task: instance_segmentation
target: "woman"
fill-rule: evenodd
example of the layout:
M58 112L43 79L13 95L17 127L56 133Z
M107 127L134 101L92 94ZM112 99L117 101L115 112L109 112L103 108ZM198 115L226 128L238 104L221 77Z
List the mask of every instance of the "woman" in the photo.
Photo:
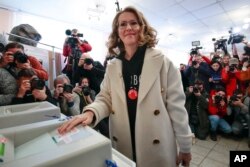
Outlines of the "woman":
M82 115L74 118L63 125L58 129L59 133L65 133L74 127L79 124L86 125L95 125L103 118L110 116L110 136L113 147L128 157L136 161L138 167L143 167L156 166L160 167L167 166L175 166L181 162L184 166L188 166L191 159L190 151L192 140L192 136L191 131L188 125L188 116L184 106L185 98L180 77L180 72L174 66L172 62L159 51L153 48L157 42L156 37L156 32L148 23L142 14L133 7L127 7L122 11L118 12L113 21L112 30L108 43L109 53L114 54L113 49L119 47L120 53L118 57L113 59L107 67L105 76L101 86L101 90L93 103L84 108ZM178 141L180 152L177 157L176 139Z

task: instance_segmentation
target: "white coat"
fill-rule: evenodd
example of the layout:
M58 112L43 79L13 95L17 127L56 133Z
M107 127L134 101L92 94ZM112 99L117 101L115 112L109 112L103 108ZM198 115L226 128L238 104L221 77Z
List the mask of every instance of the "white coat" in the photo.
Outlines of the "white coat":
M190 128L188 124L188 116L184 106L185 100L185 95L183 91L180 74L179 70L173 65L173 63L158 50L151 48L147 48L146 51L141 75L138 98L135 128L135 136L137 164L138 167L172 167L176 166L177 144L178 144L181 152L191 152L192 136ZM110 62L107 68L105 76L101 86L101 91L97 96L95 102L86 107L84 111L89 109L94 111L96 120L94 124L96 125L99 121L105 117L110 116L110 137L113 147L126 156L132 159L132 149L129 120L126 101L125 88L122 73L122 63L120 59L115 59Z

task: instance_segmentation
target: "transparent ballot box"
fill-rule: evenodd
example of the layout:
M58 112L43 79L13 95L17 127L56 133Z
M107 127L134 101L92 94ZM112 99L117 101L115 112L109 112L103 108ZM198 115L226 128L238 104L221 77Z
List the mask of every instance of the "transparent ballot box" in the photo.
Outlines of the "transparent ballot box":
M19 127L0 130L0 141L3 141L2 144L3 145L2 154L0 154L0 167L26 167L31 166L52 167L70 167L68 166L77 167L105 167L105 160L112 158L111 141L91 128L87 127L78 126L68 133L61 135L57 132L57 128L64 122L56 120L51 120L27 125L19 126Z
M56 118L60 118L60 108L46 101L45 102L27 103L28 104L12 105L4 106L0 107L0 129L5 128L7 128L21 125L33 123L47 120L51 120Z

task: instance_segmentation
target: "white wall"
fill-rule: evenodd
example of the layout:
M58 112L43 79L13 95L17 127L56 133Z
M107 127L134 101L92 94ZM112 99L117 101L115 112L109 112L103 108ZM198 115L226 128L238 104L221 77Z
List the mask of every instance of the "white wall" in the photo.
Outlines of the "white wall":
M9 11L0 9L0 19L1 21L0 32L10 32L13 27L22 24L29 24L32 26L41 34L42 38L39 42L54 46L62 49L56 49L57 52L62 52L63 43L66 37L65 30L70 29L77 28L80 32L84 34L83 39L87 40L92 46L92 50L90 53L93 58L103 63L106 55L107 51L105 44L108 34L99 30L93 29L92 27L84 26L79 19L79 25L67 23L33 15L28 14L14 11ZM44 45L38 44L38 48L44 48L48 50L52 50L52 48Z

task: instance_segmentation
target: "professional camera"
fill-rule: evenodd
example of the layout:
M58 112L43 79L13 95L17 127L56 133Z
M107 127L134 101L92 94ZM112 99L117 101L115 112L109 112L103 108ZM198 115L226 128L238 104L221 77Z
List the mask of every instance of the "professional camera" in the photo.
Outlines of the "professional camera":
M214 41L214 49L215 53L218 49L222 49L225 53L228 53L227 48L227 44L226 46L227 39L222 38L218 40L215 39L217 38L212 38L212 41Z
M191 55L197 55L198 54L198 50L203 48L201 47L194 47L196 48L192 48L190 54Z
M43 89L45 85L45 81L38 78L33 78L30 82L31 86L31 90L38 89L39 90L43 90Z
M239 100L239 96L238 98L237 94L234 94L230 97L229 102L233 102Z
M233 64L229 66L229 72L234 72L235 69L237 69L237 65Z
M28 61L28 56L25 54L21 52L16 52L13 54L14 60L15 61L16 61L23 64L23 63L27 63Z
M193 93L199 93L200 91L200 89L196 87L193 87Z
M84 86L82 87L82 91L84 95L85 96L91 95L90 94L91 90L88 86Z
M91 58L85 58L84 60L84 64L85 63L88 65L93 64L93 59Z
M73 86L70 84L64 84L63 91L67 93L72 93L73 91Z
M220 104L220 103L223 99L223 97L219 95L215 95L214 98L215 104L218 104L216 105Z
M229 31L230 35L231 34L228 40L228 44L230 44L241 43L245 37L244 35L240 34L233 34L232 31Z
M72 34L72 31L68 29L67 29L65 33L66 33L67 36L72 36L68 38L67 43L72 47L73 47L77 46L78 40L76 37L83 37L83 34L78 33L76 34Z
M192 66L194 66L198 64L198 62L196 61L192 61Z

